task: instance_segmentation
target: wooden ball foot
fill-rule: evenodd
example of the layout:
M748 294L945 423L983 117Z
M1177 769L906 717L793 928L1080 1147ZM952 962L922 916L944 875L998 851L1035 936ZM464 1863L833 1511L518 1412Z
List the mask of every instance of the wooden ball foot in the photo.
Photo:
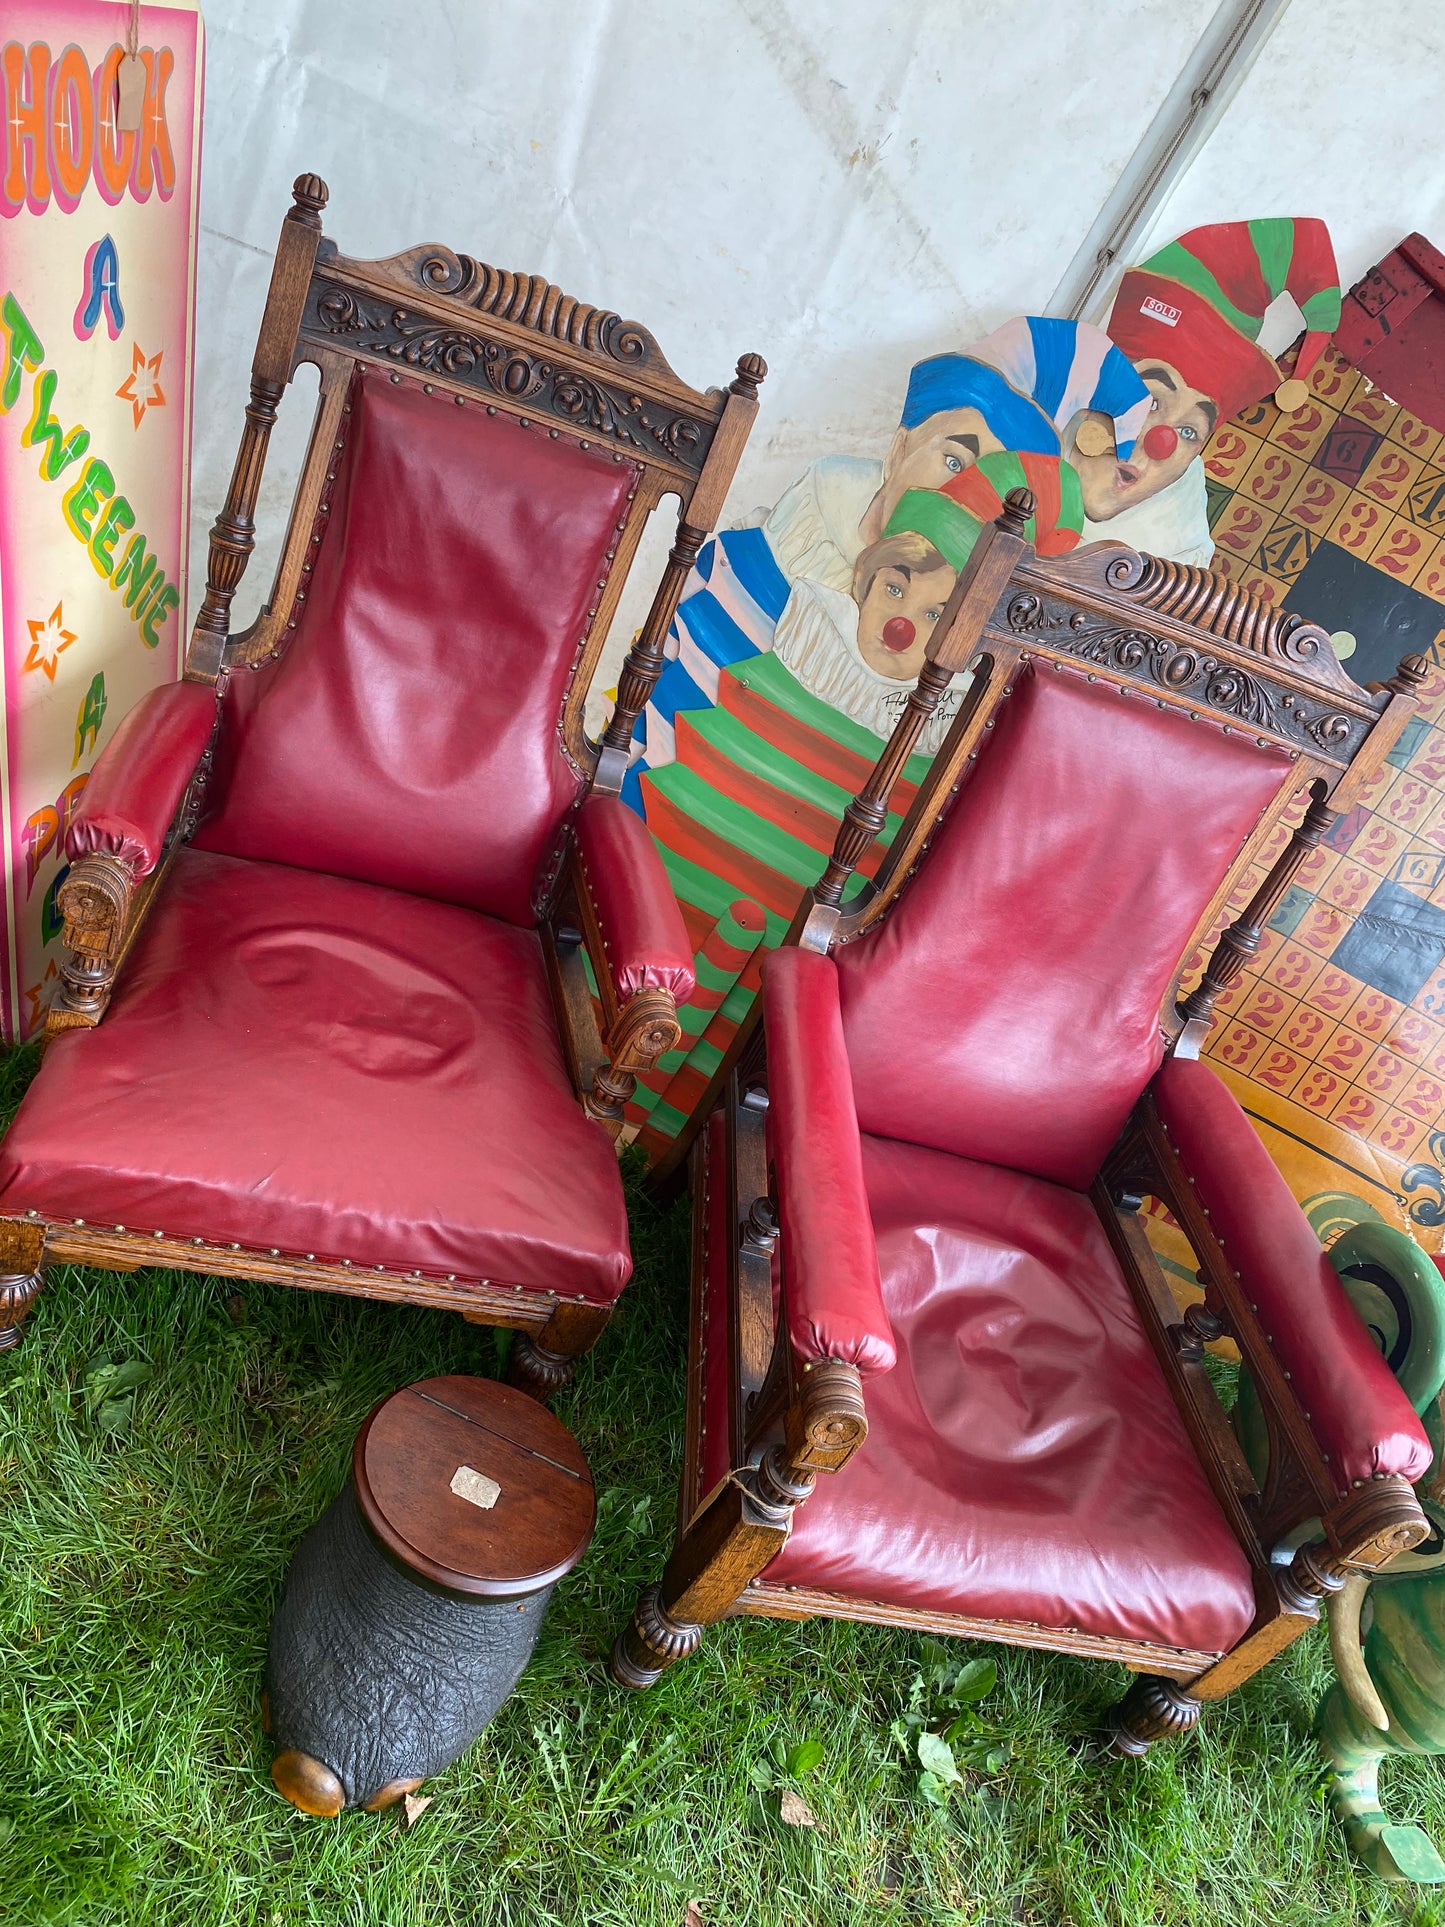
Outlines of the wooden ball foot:
M272 1778L279 1792L300 1811L311 1816L332 1818L340 1814L347 1803L345 1790L340 1779L328 1766L295 1749L288 1749L277 1755L272 1764Z

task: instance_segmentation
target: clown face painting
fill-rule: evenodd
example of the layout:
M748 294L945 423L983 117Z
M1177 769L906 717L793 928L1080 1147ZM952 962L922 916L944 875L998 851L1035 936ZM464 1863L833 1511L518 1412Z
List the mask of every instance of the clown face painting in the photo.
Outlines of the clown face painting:
M876 541L902 494L910 488L939 489L979 460L982 455L1004 451L1007 444L994 432L981 408L963 407L927 415L911 427L900 426L884 459L881 484L859 522L859 536L865 544Z
M1180 370L1159 359L1144 362L1137 370L1152 398L1147 424L1127 459L1122 459L1098 416L1085 417L1103 431L1098 442L1079 431L1070 460L1079 474L1087 517L1095 524L1105 524L1157 494L1179 479L1201 453L1216 424L1219 410L1213 398L1190 385ZM1088 446L1100 447L1100 453L1085 453Z
M1084 410L1102 425L1107 445L1129 455L1149 406L1146 389L1123 355L1101 331L1080 323L1041 317L1019 317L972 346L966 353L938 355L919 363L911 372L900 425L884 459L880 486L861 518L858 537L864 545L876 541L907 490L940 490L986 455L1007 452L1061 455L1068 426Z
M857 604L856 648L865 665L889 679L911 684L916 681L924 663L926 646L956 580L956 572L926 537L906 530L870 545L860 556L855 575L854 597Z
M1278 218L1197 227L1124 275L1107 327L1110 337L1128 355L1152 397L1149 419L1131 456L1107 446L1107 425L1093 417L1076 433L1073 460L1080 473L1089 521L1106 525L1183 478L1218 423L1272 394L1286 413L1303 404L1307 377L1339 319L1341 303L1338 271L1327 230L1319 220ZM1283 294L1293 298L1307 324L1292 380L1283 383L1277 363L1257 343L1265 315Z

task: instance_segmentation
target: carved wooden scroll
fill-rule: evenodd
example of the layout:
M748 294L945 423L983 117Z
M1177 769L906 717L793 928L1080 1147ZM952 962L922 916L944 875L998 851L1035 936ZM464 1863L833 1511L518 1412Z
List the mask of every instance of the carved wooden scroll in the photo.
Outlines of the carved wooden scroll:
M716 430L717 413L643 393L588 367L583 356L554 350L545 339L530 347L468 320L461 322L425 309L390 304L331 282L320 269L308 295L302 326L302 336L319 336L348 351L383 358L417 372L437 375L480 394L527 407L529 411L645 459L660 460L693 475L701 471Z
M1188 623L1197 629L1290 666L1320 681L1349 692L1356 687L1335 654L1325 630L1297 613L1279 609L1209 569L1150 556L1139 556L1137 573L1131 560L1126 571L1116 562L1109 583L1150 609Z
M618 363L623 370L644 371L656 377L677 380L652 334L640 324L571 297L542 276L499 269L439 245L413 249L367 266L386 278L426 293L444 295L479 312Z
M1197 635L1177 635L1078 604L1071 598L1016 585L1003 613L1008 631L1137 685L1153 685L1159 693L1194 706L1190 711L1256 735L1263 744L1272 740L1343 766L1356 754L1378 718L1378 711L1340 670L1338 696L1328 689L1336 680L1327 671L1318 677L1326 691L1317 695L1300 681L1311 672L1274 651L1253 661L1240 660L1244 645L1222 638L1218 650L1202 644Z

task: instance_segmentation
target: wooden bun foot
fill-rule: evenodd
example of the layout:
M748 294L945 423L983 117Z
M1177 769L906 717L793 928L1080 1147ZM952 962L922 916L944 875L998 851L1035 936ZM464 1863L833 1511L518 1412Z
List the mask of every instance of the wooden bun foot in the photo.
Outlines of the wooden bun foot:
M1098 1757L1115 1756L1127 1758L1142 1758L1156 1741L1188 1733L1198 1721L1203 1707L1179 1682L1157 1676L1139 1675L1124 1698L1109 1712L1098 1746Z
M44 1282L44 1273L38 1271L32 1274L0 1273L0 1351L11 1349L19 1343L25 1320Z
M655 1684L667 1667L696 1651L702 1639L702 1626L674 1619L661 1604L661 1585L653 1585L640 1596L631 1622L619 1633L609 1657L608 1671L615 1684L638 1692Z
M289 1749L277 1755L271 1769L273 1781L282 1796L304 1813L316 1817L336 1817L346 1805L345 1791L338 1776L326 1765L294 1749Z
M527 1332L518 1332L513 1339L507 1375L508 1383L544 1404L571 1382L576 1370L576 1359L542 1347Z

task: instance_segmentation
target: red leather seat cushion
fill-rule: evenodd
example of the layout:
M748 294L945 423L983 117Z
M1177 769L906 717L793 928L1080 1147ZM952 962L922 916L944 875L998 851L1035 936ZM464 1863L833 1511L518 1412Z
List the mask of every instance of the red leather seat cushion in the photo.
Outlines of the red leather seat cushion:
M208 800L211 814L195 845L381 883L531 924L535 874L581 782L562 750L557 721L639 474L636 465L471 401L465 406L369 370L353 378L344 442L298 625L279 661L231 676Z
M861 1128L1085 1188L1162 1058L1161 1003L1194 930L1230 863L1293 767L1286 754L1070 671L1037 671L1023 666L984 755L917 873L879 929L838 950L844 1024Z
M1132 1638L1211 1653L1227 1649L1247 1630L1255 1611L1250 1569L1199 1464L1089 1199L1040 1180L909 1145L864 1137L864 1164L887 1307L900 1356L893 1371L866 1380L868 1440L841 1473L819 1475L815 1492L797 1511L791 1540L764 1571L764 1584L811 1586L862 1599Z
M57 1037L0 1148L0 1207L317 1257L613 1301L631 1273L627 1228L614 1148L603 1130L583 1114L566 1079L538 935L476 913L345 879L187 849L177 857L100 1027Z

